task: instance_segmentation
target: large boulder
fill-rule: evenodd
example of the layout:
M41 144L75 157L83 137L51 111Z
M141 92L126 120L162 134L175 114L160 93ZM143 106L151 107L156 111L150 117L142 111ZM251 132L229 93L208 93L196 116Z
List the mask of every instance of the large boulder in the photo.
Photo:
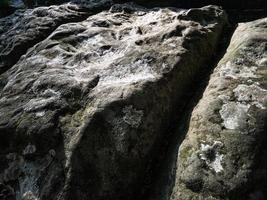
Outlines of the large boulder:
M44 7L40 7L33 9L21 10L17 10L14 14L0 19L0 74L5 71L17 62L22 55L25 54L28 49L43 40L47 37L59 26L66 23L73 22L81 21L85 19L89 16L110 7L110 0L104 0L97 2L89 1L85 3L77 0L76 3L70 3L57 6Z
M178 161L177 162L176 184L173 192L172 199L181 199L185 200L198 199L251 199L263 200L267 198L266 183L267 175L266 158L267 126L266 128L267 115L267 18L247 23L241 23L236 30L226 53L215 69L203 97L193 111L187 135L179 149Z
M194 78L203 68L214 52L221 32L226 20L225 14L220 8L213 6L187 10L165 9L146 9L130 4L115 5L109 10L90 17L86 20L79 23L69 23L60 26L46 39L33 47L10 69L0 76L1 87L0 104L0 188L3 195L19 199L95 199L137 199L144 176L151 160L155 158L163 133L171 118L174 105L183 105L184 98Z

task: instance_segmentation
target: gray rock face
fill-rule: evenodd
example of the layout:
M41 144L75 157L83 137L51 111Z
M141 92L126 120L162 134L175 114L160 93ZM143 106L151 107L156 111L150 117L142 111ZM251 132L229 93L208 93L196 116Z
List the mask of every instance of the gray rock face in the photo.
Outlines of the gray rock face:
M266 199L266 185L262 179L266 178L266 164L260 161L261 154L264 152L266 140L267 104L267 27L267 18L251 22L239 24L233 36L227 51L212 75L208 86L201 100L194 110L192 116L187 136L180 147L178 157L176 185L171 199Z
M1 74L17 62L21 56L25 54L28 49L43 40L53 32L56 28L62 24L72 22L81 21L85 19L92 14L94 14L100 10L108 7L110 2L107 0L103 0L96 3L97 2L88 1L86 4L76 0L77 4L66 4L58 6L43 7L39 7L32 10L31 9L25 10L18 10L13 14L9 16L4 18L0 18L0 72Z
M1 150L0 187L5 195L18 199L131 199L135 198L150 161L155 157L160 140L171 116L173 105L182 103L184 95L189 87L192 80L204 66L204 62L212 55L217 44L218 38L226 21L225 13L217 7L210 6L199 9L183 10L167 9L146 9L129 4L127 5L115 5L109 10L90 17L82 22L61 25L46 39L33 47L10 69L0 76L1 87L0 104L0 142Z

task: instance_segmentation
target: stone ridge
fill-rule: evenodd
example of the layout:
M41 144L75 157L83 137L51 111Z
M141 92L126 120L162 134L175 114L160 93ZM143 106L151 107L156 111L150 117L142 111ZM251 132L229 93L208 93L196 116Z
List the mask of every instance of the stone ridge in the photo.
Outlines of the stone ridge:
M44 7L40 7L33 9L21 10L17 10L14 14L0 19L0 74L2 73L11 67L18 61L21 56L25 54L28 49L44 39L48 36L59 26L66 23L73 22L81 21L85 19L89 16L98 12L110 6L110 0L103 0L96 3L94 2L85 4L85 3L80 1L76 3L70 3L57 6Z
M147 9L131 4L123 5L114 5L111 9L92 16L81 22L61 25L46 39L33 47L10 69L0 76L2 87L0 98L0 109L1 165L0 183L6 195L24 199L89 199L133 199L138 196L136 192L141 191L143 178L151 160L157 156L157 146L164 134L164 128L168 126L174 105L183 105L184 97L194 78L205 66L205 62L211 57L216 47L223 28L227 21L224 11L214 5L196 9L185 10L164 8Z
M262 152L264 152L266 140L267 104L267 73L266 69L267 61L267 18L252 21L252 22L239 24L233 36L226 53L215 69L203 97L193 111L188 132L185 139L179 149L177 164L176 183L171 200L181 199L185 200L194 199L266 199L266 184L258 181L266 178L266 167L264 173L264 163L258 163ZM260 177L255 177L261 174Z

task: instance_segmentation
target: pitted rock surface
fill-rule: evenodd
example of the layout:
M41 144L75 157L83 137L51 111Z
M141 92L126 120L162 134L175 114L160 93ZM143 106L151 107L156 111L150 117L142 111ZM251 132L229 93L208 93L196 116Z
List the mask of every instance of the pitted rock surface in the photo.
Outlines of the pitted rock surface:
M168 125L174 104L181 104L193 79L205 65L204 63L210 58L216 48L219 36L226 21L225 13L217 6L209 6L198 9L185 10L164 8L147 9L131 4L113 6L110 10L92 16L81 22L64 24L58 27L49 37L32 48L10 69L1 75L0 116L1 154L1 177L11 170L17 172L8 178L0 179L3 190L10 190L9 195L18 195L22 198L59 199L136 199L140 190L142 181L151 160L157 155L157 145L163 136L162 130ZM14 152L12 159L8 156L10 152ZM9 169L14 165L16 170Z
M266 185L263 180L266 178L266 166L265 161L260 161L265 148L266 138L267 104L267 73L266 68L267 64L266 60L267 56L267 18L247 23L241 23L236 30L226 53L215 69L203 97L193 111L189 128L186 138L180 147L177 164L176 183L171 199L266 199Z

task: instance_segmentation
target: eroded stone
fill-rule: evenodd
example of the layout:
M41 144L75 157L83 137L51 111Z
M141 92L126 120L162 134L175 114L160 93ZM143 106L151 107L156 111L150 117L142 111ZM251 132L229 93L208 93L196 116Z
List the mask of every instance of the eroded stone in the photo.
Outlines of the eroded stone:
M141 191L143 178L149 168L149 163L157 156L158 146L163 136L162 130L169 125L173 106L184 105L184 97L194 78L212 55L217 45L219 36L226 21L226 14L217 6L209 6L198 9L186 10L164 8L146 9L132 4L114 5L110 10L92 16L81 22L64 24L60 26L47 38L33 47L10 69L0 76L2 91L0 97L0 136L6 140L0 152L16 152L24 161L18 175L14 176L14 184L11 184L18 196L23 197L46 199L106 199L130 199L136 191ZM41 161L47 158L51 159L50 165L43 166ZM15 185L21 185L20 191ZM39 173L40 167L44 173Z
M267 28L266 30L267 18L240 24L234 34L226 53L217 66L214 71L202 98L193 111L189 127L186 138L180 146L177 164L176 181L172 195L172 199L206 199L210 195L215 198L222 199L249 199L255 196L260 192L261 195L266 195L266 185L259 182L258 172L265 179L267 174L263 172L260 161L261 157L261 152L266 142L266 125L267 117L266 100L267 96L266 89L266 71L264 68L264 64L267 53ZM187 183L196 180L201 183L200 187L196 190ZM200 146L200 156L195 158L193 161L189 159L199 151ZM205 161L205 165L196 164L200 160ZM192 177L197 177L197 179L192 179Z

